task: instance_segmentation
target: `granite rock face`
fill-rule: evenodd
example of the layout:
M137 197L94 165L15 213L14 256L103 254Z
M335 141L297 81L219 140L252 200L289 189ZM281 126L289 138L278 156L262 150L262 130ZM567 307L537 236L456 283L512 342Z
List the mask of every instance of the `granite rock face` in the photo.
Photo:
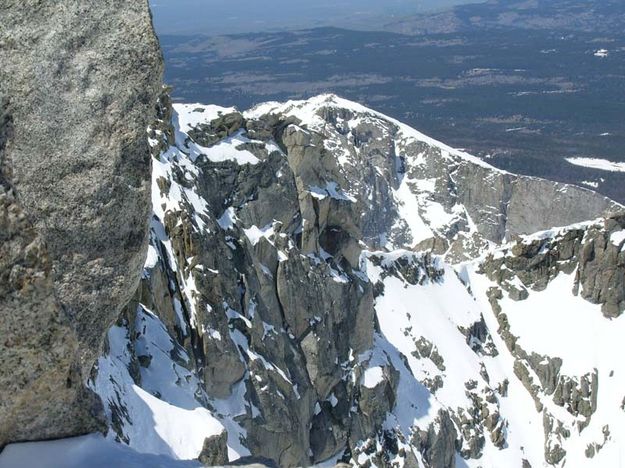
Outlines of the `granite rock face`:
M228 462L227 447L227 434L225 431L218 435L206 438L203 445L202 450L198 458L198 460L206 466L211 466L222 465Z
M326 193L328 188L339 187L333 198L353 201L349 206L353 213L361 213L350 228L342 230L373 248L409 248L432 251L446 256L452 262L474 257L484 250L489 242L500 243L520 234L527 234L557 226L564 226L618 211L618 204L589 190L535 178L520 176L495 169L471 156L441 144L400 123L368 109L333 96L319 96L308 101L262 105L246 113L249 127L277 125L272 121L282 116L282 140L292 166L300 175L302 187L313 194ZM350 212L335 215L350 219ZM297 125L306 122L304 131Z
M153 32L147 1L106 0L95 4L68 0L52 2L6 0L0 6L0 186L0 337L0 447L11 441L61 437L101 429L101 403L84 385L101 347L104 335L136 290L147 247L150 153L145 130L154 117L154 108L161 86L162 61L158 43Z
M580 318L603 327L622 301L618 284L622 270L621 217L618 204L587 190L501 172L377 113L330 95L303 102L263 105L246 112L212 106L171 104L165 94L160 103L160 120L149 129L154 155L152 182L153 211L148 258L135 302L109 333L107 352L100 358L92 386L101 397L116 439L136 448L166 441L179 457L195 458L212 451L202 441L219 442L224 432L207 428L212 424L224 426L230 458L251 456L272 460L279 466L304 466L341 461L353 466L454 467L460 458L469 466L505 466L522 459L535 466L578 460L575 449L589 444L588 454L614 450L609 441L594 441L597 424L615 424L616 419L597 416L601 403L597 384L618 388L618 380L608 381L605 368L595 371L585 363L571 370L572 357L551 352L548 340L524 343L515 305L533 304L566 279L569 289L552 295L588 312ZM144 401L166 401L172 414L191 408L210 413L201 429L179 429L171 440L156 431L137 432L143 416L135 396L137 386L145 390ZM533 230L595 218L606 214L606 220L525 236Z

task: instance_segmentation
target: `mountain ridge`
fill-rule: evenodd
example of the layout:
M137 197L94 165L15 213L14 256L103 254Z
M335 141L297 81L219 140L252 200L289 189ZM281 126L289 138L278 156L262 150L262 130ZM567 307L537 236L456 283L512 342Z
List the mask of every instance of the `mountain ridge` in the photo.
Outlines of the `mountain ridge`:
M502 466L525 460L533 466L607 462L619 456L621 396L619 392L620 365L611 359L600 368L587 358L576 364L575 341L585 328L604 327L611 347L623 326L625 246L619 235L625 231L625 218L616 212L603 219L537 233L511 235L508 244L485 239L474 221L460 222L451 215L471 216L447 203L436 189L453 181L443 169L459 164L490 171L483 164L446 155L428 139L419 146L374 112L331 96L321 96L310 109L276 112L274 103L243 114L215 106L162 104L162 122L150 131L154 155L151 243L142 285L135 299L109 334L109 351L100 358L92 388L103 398L112 429L110 436L140 451L186 458L194 455L218 465L248 454L275 460L280 466L332 465L340 460L358 466ZM571 338L558 337L563 355L554 351L548 331L532 342L523 314L559 300L575 311L579 324L571 329ZM177 426L175 441L160 423L153 429L143 424L145 412L174 425L180 411L192 409L204 423ZM402 189L416 160L418 168L430 161L446 184L416 182ZM438 217L424 218L418 228L395 224L412 193L417 213L435 212ZM595 203L592 192L569 188L578 208ZM350 173L350 161L376 161L372 166L362 163L348 186L339 176L342 169ZM435 239L420 246L412 235L424 231ZM587 337L590 349L604 349L598 334ZM551 324L565 323L556 308L551 309ZM469 233L452 251L448 240ZM548 182L529 179L530 191ZM604 204L605 209L621 211L620 205Z

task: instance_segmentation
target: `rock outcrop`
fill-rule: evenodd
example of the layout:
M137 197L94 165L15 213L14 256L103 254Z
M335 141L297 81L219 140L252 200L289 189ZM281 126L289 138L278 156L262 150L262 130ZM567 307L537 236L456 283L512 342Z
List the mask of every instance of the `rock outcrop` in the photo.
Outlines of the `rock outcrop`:
M561 273L568 274L575 273L574 293L595 304L600 304L603 314L609 318L619 317L625 310L625 251L623 247L625 243L625 214L616 213L602 220L582 224L565 229L542 233L515 241L509 248L507 255L490 254L482 264L483 271L491 280L496 281L514 300L522 300L528 297L528 289L542 290Z
M0 447L12 441L65 437L103 428L100 399L84 386L108 329L133 295L139 280L147 246L150 182L150 150L144 130L154 117L154 108L161 86L162 61L158 44L153 32L147 1L106 0L95 3L68 0L53 2L5 0L0 6L0 231L0 434Z
M157 432L139 433L143 404L159 400L170 403L171 418L183 410L209 411L202 429L177 429L176 437L155 451L173 450L178 457L212 454L211 443L220 441L221 429L206 429L217 421L228 433L229 457L254 456L274 460L278 466L307 466L332 459L359 466L454 466L459 456L470 466L503 466L511 460L556 464L575 456L572 445L584 446L595 433L601 403L597 398L597 382L605 382L605 369L596 372L584 365L571 371L571 358L523 341L513 304L542 299L538 295L571 278L565 297L580 309L599 310L582 318L605 326L599 303L620 307L620 289L599 287L607 281L617 284L622 273L619 215L609 215L620 206L590 191L501 172L376 113L333 96L322 96L305 102L263 105L245 113L213 106L171 105L163 96L159 121L149 129L154 153L153 210L148 258L136 301L109 334L109 347L94 373L93 388L101 395L116 438L140 451L144 445L159 446L167 436ZM525 237L518 235L561 223L570 223L604 214L607 220ZM593 450L611 451L610 445L592 438ZM136 401L137 386L149 394ZM594 254L582 255L592 242ZM189 439L185 448L175 441Z

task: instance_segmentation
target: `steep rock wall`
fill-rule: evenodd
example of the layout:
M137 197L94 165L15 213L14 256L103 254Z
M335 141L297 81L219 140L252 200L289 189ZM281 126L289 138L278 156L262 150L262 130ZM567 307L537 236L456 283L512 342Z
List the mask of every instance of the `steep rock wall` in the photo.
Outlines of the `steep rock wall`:
M498 261L506 256L495 247L502 239L536 227L592 217L619 207L594 192L498 171L360 106L328 95L294 103L261 105L245 114L221 107L171 103L163 96L160 121L149 129L153 149L153 216L148 259L135 310L130 309L110 332L108 352L101 357L93 386L102 399L116 439L137 450L193 458L218 441L230 461L249 454L273 459L280 466L304 466L341 460L357 466L505 466L526 458L535 467L545 462L581 459L572 447L604 440L571 430L593 410L593 386L607 379L586 366L558 374L557 363L573 363L571 356L543 348L553 337L526 345L523 356L507 346L512 333L524 325L523 313L506 302L500 307L521 320L508 329L491 290L500 292L497 274L506 272ZM622 289L611 287L622 280L622 217L614 215L603 230L580 226L577 247L555 241L542 248L554 234L540 233L538 243L522 238L546 259L509 259L521 269L508 294L532 312L531 301L547 300L521 283L535 277L559 303L567 300L589 323L608 327L599 307L583 299L607 305L606 316L622 302ZM169 434L145 424L144 406L170 403L162 420L177 421L179 411L204 408L222 425L210 433L208 424L178 428ZM561 261L582 256L581 238L587 230L589 239L576 297L572 272ZM617 427L609 416L596 416L591 429L602 423ZM602 405L612 411L622 403L602 399ZM571 401L571 418L556 412ZM544 376L532 385L530 371ZM446 264L462 257L476 260ZM491 250L495 260L482 257ZM545 428L544 436L533 427Z

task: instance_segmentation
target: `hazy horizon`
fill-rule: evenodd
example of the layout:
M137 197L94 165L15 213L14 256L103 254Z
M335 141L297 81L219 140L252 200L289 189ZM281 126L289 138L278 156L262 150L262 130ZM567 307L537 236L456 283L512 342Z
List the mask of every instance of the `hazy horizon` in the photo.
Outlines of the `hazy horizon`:
M198 34L217 35L274 31L329 26L364 29L374 29L394 19L418 13L443 9L454 5L480 2L480 0L387 0L383 2L376 0L321 0L314 2L299 2L290 0L270 0L263 2L252 0L240 0L234 9L231 2L223 0L150 0L154 17L155 27L159 34L190 35Z

